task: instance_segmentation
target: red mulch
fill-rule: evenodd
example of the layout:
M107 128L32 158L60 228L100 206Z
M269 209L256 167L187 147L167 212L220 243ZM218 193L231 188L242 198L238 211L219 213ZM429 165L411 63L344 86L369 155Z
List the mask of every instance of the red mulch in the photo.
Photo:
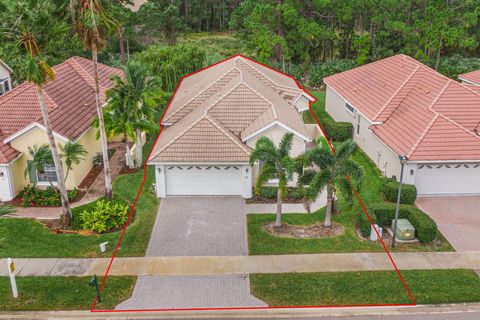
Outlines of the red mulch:
M86 176L83 180L78 187L80 189L89 189L96 179L97 177L103 169L103 167L101 166L93 166L89 173Z
M300 226L290 225L285 223L280 227L274 227L274 224L268 224L264 225L265 230L269 233L276 236L282 237L306 239L332 237L340 235L344 233L344 229L342 225L332 222L331 227L325 227L322 223L318 223L313 225L305 226Z

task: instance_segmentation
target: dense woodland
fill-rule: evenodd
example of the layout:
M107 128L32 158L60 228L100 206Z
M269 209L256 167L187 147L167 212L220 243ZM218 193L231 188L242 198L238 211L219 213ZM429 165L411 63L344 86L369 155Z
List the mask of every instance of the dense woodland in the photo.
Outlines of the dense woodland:
M460 73L480 68L480 26L478 18L480 10L480 0L269 0L150 0L134 13L127 8L129 0L106 0L101 2L119 27L115 33L108 35L106 48L100 53L99 60L118 67L129 59L138 59L150 66L152 71L161 77L164 90L171 91L182 75L236 53L242 53L269 64L299 78L307 85L314 87L321 85L322 77L398 53L405 53L454 78ZM24 71L17 43L9 40L9 29L21 15L27 15L32 4L40 2L51 11L51 16L59 25L69 22L68 0L0 0L0 57L14 69L17 83L23 80ZM89 55L83 51L80 39L70 31L66 31L64 38L45 50L44 54L51 64L59 63L73 55Z

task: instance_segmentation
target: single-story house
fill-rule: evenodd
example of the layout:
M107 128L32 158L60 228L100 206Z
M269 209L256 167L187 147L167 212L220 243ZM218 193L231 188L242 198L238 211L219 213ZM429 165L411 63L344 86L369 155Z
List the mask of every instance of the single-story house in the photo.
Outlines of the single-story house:
M296 156L304 152L318 133L306 126L302 119L302 112L306 111L314 98L299 86L293 78L240 55L236 55L182 79L167 109L162 121L164 128L155 145L148 163L155 166L156 178L156 191L158 198L174 195L239 195L249 199L252 195L252 186L262 164L258 163L252 167L249 163L250 154L257 140L263 136L269 137L277 146L285 133L289 132L294 134L291 155ZM295 183L295 176L290 183ZM278 181L271 180L272 185Z
M4 95L5 94L12 89L11 73L12 74L13 74L13 70L3 61L0 58L0 96Z
M479 134L480 110L480 92L458 82L448 78L408 56L400 54L325 78L326 90L326 111L337 121L345 121L353 124L353 138L385 175L399 179L401 167L399 156L404 155L408 158L404 170L404 182L416 185L419 195L439 195L480 194L480 138Z
M79 57L72 57L63 63L53 67L56 76L55 80L49 82L44 86L45 98L53 131L57 144L61 146L70 141L81 143L88 153L80 164L74 166L66 181L66 189L72 189L78 186L89 172L93 165L92 159L101 149L100 141L96 138L98 130L92 127L92 123L97 115L95 100L93 69L93 61ZM47 186L56 179L55 167L51 166L45 166L45 172L30 172L26 175L27 162L31 160L28 148L36 145L49 144L40 110L35 85L25 82L4 95L0 97L0 201L7 201L12 199L28 184L35 183L40 186ZM106 90L113 85L109 75L123 75L122 70L99 64L99 78L101 102L105 102Z

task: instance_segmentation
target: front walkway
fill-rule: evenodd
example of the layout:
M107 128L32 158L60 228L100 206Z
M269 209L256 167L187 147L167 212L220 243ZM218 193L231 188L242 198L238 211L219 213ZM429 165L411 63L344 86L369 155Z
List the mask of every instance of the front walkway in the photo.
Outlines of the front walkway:
M326 254L283 255L253 256L160 257L142 257L116 258L108 275L159 276L203 276L208 277L214 275L247 275L253 273L323 272L375 271L382 270L393 270L392 264L385 253L334 253ZM110 259L104 258L83 258L77 259L55 258L15 259L17 276L82 276L96 274L100 276L104 274L109 263ZM400 270L427 269L465 269L480 270L480 252L402 252L391 254ZM6 259L0 259L0 276L7 275Z
M418 197L416 201L416 205L434 219L437 224L440 231L447 239L457 251L475 251L480 250L480 196L445 196L441 197Z
M6 217L21 218L30 218L42 220L58 219L61 217L62 209L61 207L15 207L16 211L12 214L4 216ZM105 190L104 173L102 169L96 179L81 200L71 204L72 208L92 202L104 196ZM115 180L123 166L124 160L124 149L120 143L111 143L108 148L115 148L117 150L110 160L111 174L112 182Z

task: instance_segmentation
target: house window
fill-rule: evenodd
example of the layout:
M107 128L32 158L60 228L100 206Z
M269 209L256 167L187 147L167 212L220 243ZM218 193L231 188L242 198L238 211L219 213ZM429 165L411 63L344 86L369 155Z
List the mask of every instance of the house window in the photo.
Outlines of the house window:
M360 131L361 116L362 115L358 114L357 119L356 134L359 135Z
M55 166L50 164L45 164L43 170L44 168L44 172L42 173L37 170L36 175L37 173L37 181L40 182L57 182L57 177L55 169Z
M354 109L350 104L346 103L345 105L348 110L352 113L354 113Z
M0 95L2 95L10 91L9 83L8 78L6 79L0 79Z

